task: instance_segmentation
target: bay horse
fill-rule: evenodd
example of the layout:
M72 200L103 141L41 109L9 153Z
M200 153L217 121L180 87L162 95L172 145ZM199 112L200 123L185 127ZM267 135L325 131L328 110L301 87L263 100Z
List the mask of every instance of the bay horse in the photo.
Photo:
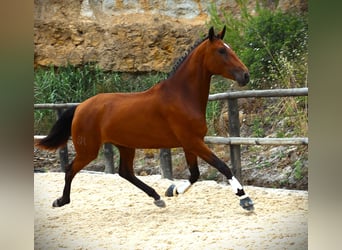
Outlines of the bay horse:
M154 198L154 204L160 207L166 207L165 203L154 189L144 183L134 175L133 164L136 148L170 148L183 147L190 174L189 180L181 185L171 185L166 192L165 196L173 196L184 193L199 177L198 156L222 173L228 180L234 192L240 199L240 206L249 211L254 211L254 204L232 173L228 166L213 153L203 141L207 131L206 120L206 108L208 99L211 75L219 75L235 81L242 86L246 85L249 81L249 71L237 56L230 46L223 42L226 27L216 35L212 26L207 36L192 49L178 64L167 78L145 91L133 93L101 93L89 98L77 106L67 109L56 122L46 138L36 140L35 145L41 149L52 150L65 146L71 135L76 153L74 160L65 168L65 183L62 196L53 202L53 207L60 207L70 202L70 195L71 183L75 175L90 162L95 159L102 144L111 143L117 147L120 154L119 175L127 180L145 192L149 196Z

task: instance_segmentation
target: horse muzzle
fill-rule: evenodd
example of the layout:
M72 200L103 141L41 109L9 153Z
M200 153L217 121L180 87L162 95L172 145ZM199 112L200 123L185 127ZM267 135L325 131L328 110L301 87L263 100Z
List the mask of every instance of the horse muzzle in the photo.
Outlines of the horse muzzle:
M248 71L244 71L242 72L236 73L235 76L235 80L238 82L239 86L244 86L248 83L250 79L250 75Z

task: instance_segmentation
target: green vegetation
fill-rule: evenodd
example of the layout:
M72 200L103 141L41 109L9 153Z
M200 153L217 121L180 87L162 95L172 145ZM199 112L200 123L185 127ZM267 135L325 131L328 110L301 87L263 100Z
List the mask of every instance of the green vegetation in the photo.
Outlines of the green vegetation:
M249 68L251 75L251 83L248 85L253 89L298 87L307 86L308 35L308 14L286 13L279 11L273 11L267 8L263 8L257 1L256 13L252 15L247 9L247 0L235 0L240 9L241 16L237 17L231 12L222 12L218 10L215 3L211 4L209 10L211 19L207 26L214 26L217 30L221 30L225 24L227 28L225 39L232 47L242 60Z
M294 172L294 178L297 180L301 180L303 177L303 168L302 170L303 163L299 160L297 160L294 164L295 167Z
M77 102L81 102L90 97L99 93L110 92L134 92L146 90L161 80L166 78L166 74L160 73L150 73L143 75L137 74L133 75L115 72L106 72L102 70L96 65L90 64L85 64L87 65L77 67L69 65L65 67L56 68L52 67L47 69L43 68L37 69L35 73L34 90L34 97L35 103L56 103Z
M217 30L221 30L225 24L227 28L225 41L230 44L240 58L250 70L251 80L248 86L252 89L289 88L304 87L308 85L307 81L308 67L308 13L282 12L278 10L272 10L262 7L263 1L257 1L256 6L255 13L251 14L247 7L248 0L235 0L240 10L238 16L229 11L222 11L217 8L214 2L210 5L209 10L211 17L207 27L212 26ZM249 122L250 131L249 135L260 137L266 136L275 132L277 137L303 136L307 136L307 122L308 116L307 101L307 97L289 97L276 99L268 98L263 98L262 113L255 117L254 120ZM258 111L251 110L253 113Z
M254 120L252 126L252 136L255 137L264 137L265 135L264 126L266 125L262 123L262 119L258 117L255 119Z

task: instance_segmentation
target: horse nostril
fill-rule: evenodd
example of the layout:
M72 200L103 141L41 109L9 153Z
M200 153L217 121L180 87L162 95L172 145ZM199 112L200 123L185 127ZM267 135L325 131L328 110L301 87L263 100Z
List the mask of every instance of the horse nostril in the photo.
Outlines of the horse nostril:
M244 74L244 78L247 84L249 82L250 76L248 72L245 72Z
M237 73L236 72L235 79L238 83L240 86L244 86L249 82L250 78L249 72L247 71L242 71L241 73L241 71Z

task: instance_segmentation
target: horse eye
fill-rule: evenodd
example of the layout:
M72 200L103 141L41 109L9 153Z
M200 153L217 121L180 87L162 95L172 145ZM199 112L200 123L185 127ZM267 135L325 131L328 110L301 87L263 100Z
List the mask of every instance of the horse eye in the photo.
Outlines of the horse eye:
M222 55L226 55L227 53L226 54L226 49L225 48L221 48L217 51Z

